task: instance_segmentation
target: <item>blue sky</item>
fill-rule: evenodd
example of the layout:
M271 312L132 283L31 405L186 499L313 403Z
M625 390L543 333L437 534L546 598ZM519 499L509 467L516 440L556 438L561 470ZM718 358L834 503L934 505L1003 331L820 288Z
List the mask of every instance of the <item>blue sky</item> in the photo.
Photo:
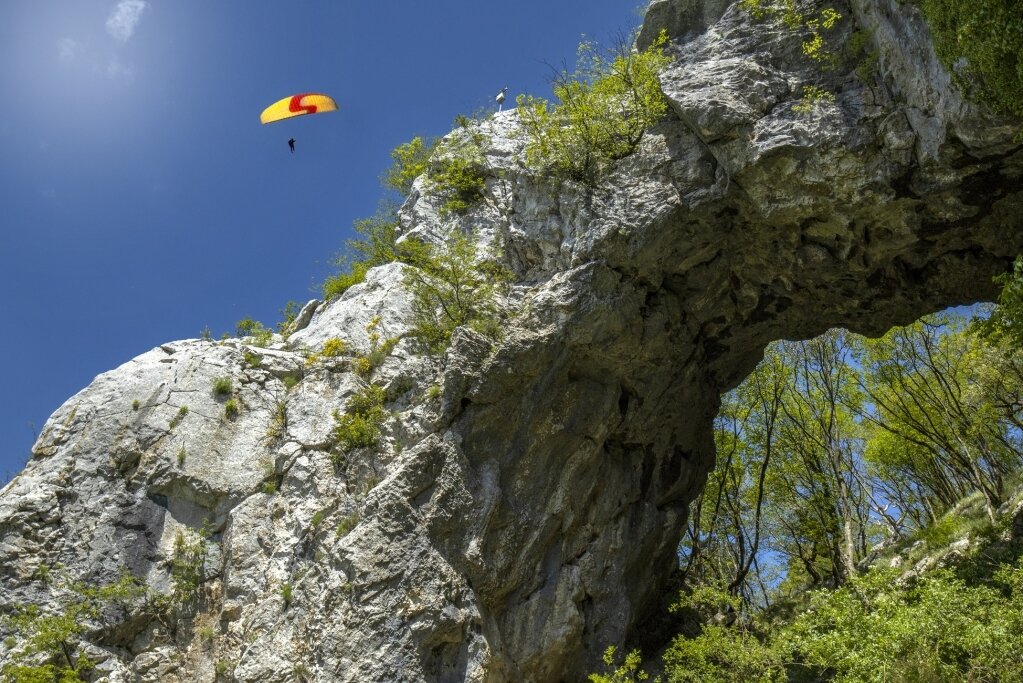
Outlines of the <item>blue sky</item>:
M6 95L0 121L0 278L3 305L0 353L6 367L0 402L0 482L23 466L36 433L52 411L96 376L165 341L195 337L207 326L218 336L247 315L273 324L287 300L308 300L332 269L328 261L349 235L352 220L373 214L383 193L378 184L392 148L418 134L447 133L455 115L486 107L498 89L548 95L549 64L571 62L581 36L607 41L639 24L638 0L523 0L512 4L462 0L342 2L338 0L4 0L0 5L0 91ZM260 127L258 113L275 100L305 90L327 92L337 99L341 111ZM297 139L297 153L289 155L286 140Z

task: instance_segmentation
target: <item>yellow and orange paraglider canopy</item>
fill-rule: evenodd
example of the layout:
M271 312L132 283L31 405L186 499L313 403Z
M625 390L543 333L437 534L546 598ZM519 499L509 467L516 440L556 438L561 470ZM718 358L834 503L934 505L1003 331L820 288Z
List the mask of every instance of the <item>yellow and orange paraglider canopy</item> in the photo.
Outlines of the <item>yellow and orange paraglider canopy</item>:
M282 99L266 108L260 116L261 123L265 124L302 115L336 111L338 107L334 99L324 94L312 93L306 93L295 95Z

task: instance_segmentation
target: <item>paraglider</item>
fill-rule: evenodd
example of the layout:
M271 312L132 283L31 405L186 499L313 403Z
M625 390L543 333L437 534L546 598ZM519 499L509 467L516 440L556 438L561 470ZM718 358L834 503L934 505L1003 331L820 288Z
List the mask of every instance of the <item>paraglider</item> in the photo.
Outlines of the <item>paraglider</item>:
M291 96L278 101L266 108L260 116L261 123L265 124L305 115L336 111L338 107L334 99L324 94L312 93L305 93Z

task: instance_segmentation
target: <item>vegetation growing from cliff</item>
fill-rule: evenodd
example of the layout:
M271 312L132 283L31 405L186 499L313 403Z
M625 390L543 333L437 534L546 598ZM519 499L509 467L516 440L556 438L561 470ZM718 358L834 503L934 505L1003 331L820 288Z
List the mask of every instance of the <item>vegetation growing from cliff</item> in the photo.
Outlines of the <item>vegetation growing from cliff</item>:
M404 284L412 296L412 333L430 352L442 352L448 345L456 327L467 326L494 340L501 338L501 312L498 298L512 278L511 273L492 258L487 258L481 254L474 237L458 233L441 247L428 246L421 257L404 270Z
M370 383L351 396L346 403L344 412L334 411L334 436L336 447L341 451L339 458L345 458L353 451L359 448L370 448L377 445L381 434L380 428L387 417L387 412L384 408L385 392L383 388Z
M579 47L575 72L564 71L555 77L553 85L554 102L526 95L520 95L517 101L519 115L527 136L526 159L529 167L586 182L593 182L613 162L633 152L647 129L667 113L667 103L661 90L657 74L671 61L665 50L669 38L663 33L643 52L633 52L623 40L614 50L604 51L591 42L583 42Z
M69 583L61 588L71 596L62 612L47 614L34 605L27 606L5 620L5 625L14 633L3 644L12 655L0 671L4 681L12 683L76 683L88 680L95 664L82 649L82 635L87 629L101 626L114 617L113 611L118 608L122 613L125 607L142 596L145 590L133 576L125 574L114 583L99 587L90 587L80 583Z
M742 385L725 396L716 425L718 464L701 496L693 503L680 551L683 590L673 609L689 626L674 641L662 660L665 681L1023 681L1023 535L1011 515L1020 508L1023 461L1023 353L1008 334L982 336L980 327L952 314L927 318L871 341L838 330L806 342L780 342L769 348L762 363ZM939 557L947 568L934 572Z
M1023 5L1013 0L921 0L920 5L932 31L938 56L960 86L974 98L990 105L994 110L1007 115L1023 117Z
M483 199L486 179L490 172L485 153L490 139L481 129L481 122L471 117L459 116L455 121L458 133L445 141L416 137L391 151L392 164L380 179L384 188L392 194L373 217L355 220L354 229L358 237L346 241L345 248L332 262L341 270L326 280L322 287L324 299L328 300L338 297L351 287L364 281L369 269L394 262L414 263L423 258L420 243L413 240L399 241L396 197L403 198L411 192L414 180L425 173L427 186L441 198L440 210L443 215L461 214Z

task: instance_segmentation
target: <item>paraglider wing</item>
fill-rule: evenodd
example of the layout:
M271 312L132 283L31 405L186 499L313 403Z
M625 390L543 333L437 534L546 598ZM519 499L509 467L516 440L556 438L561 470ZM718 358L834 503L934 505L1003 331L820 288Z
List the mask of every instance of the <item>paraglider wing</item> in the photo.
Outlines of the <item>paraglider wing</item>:
M327 95L315 93L304 93L285 98L273 104L265 109L260 116L261 123L265 124L289 118L305 115L334 111L338 109L336 102Z

